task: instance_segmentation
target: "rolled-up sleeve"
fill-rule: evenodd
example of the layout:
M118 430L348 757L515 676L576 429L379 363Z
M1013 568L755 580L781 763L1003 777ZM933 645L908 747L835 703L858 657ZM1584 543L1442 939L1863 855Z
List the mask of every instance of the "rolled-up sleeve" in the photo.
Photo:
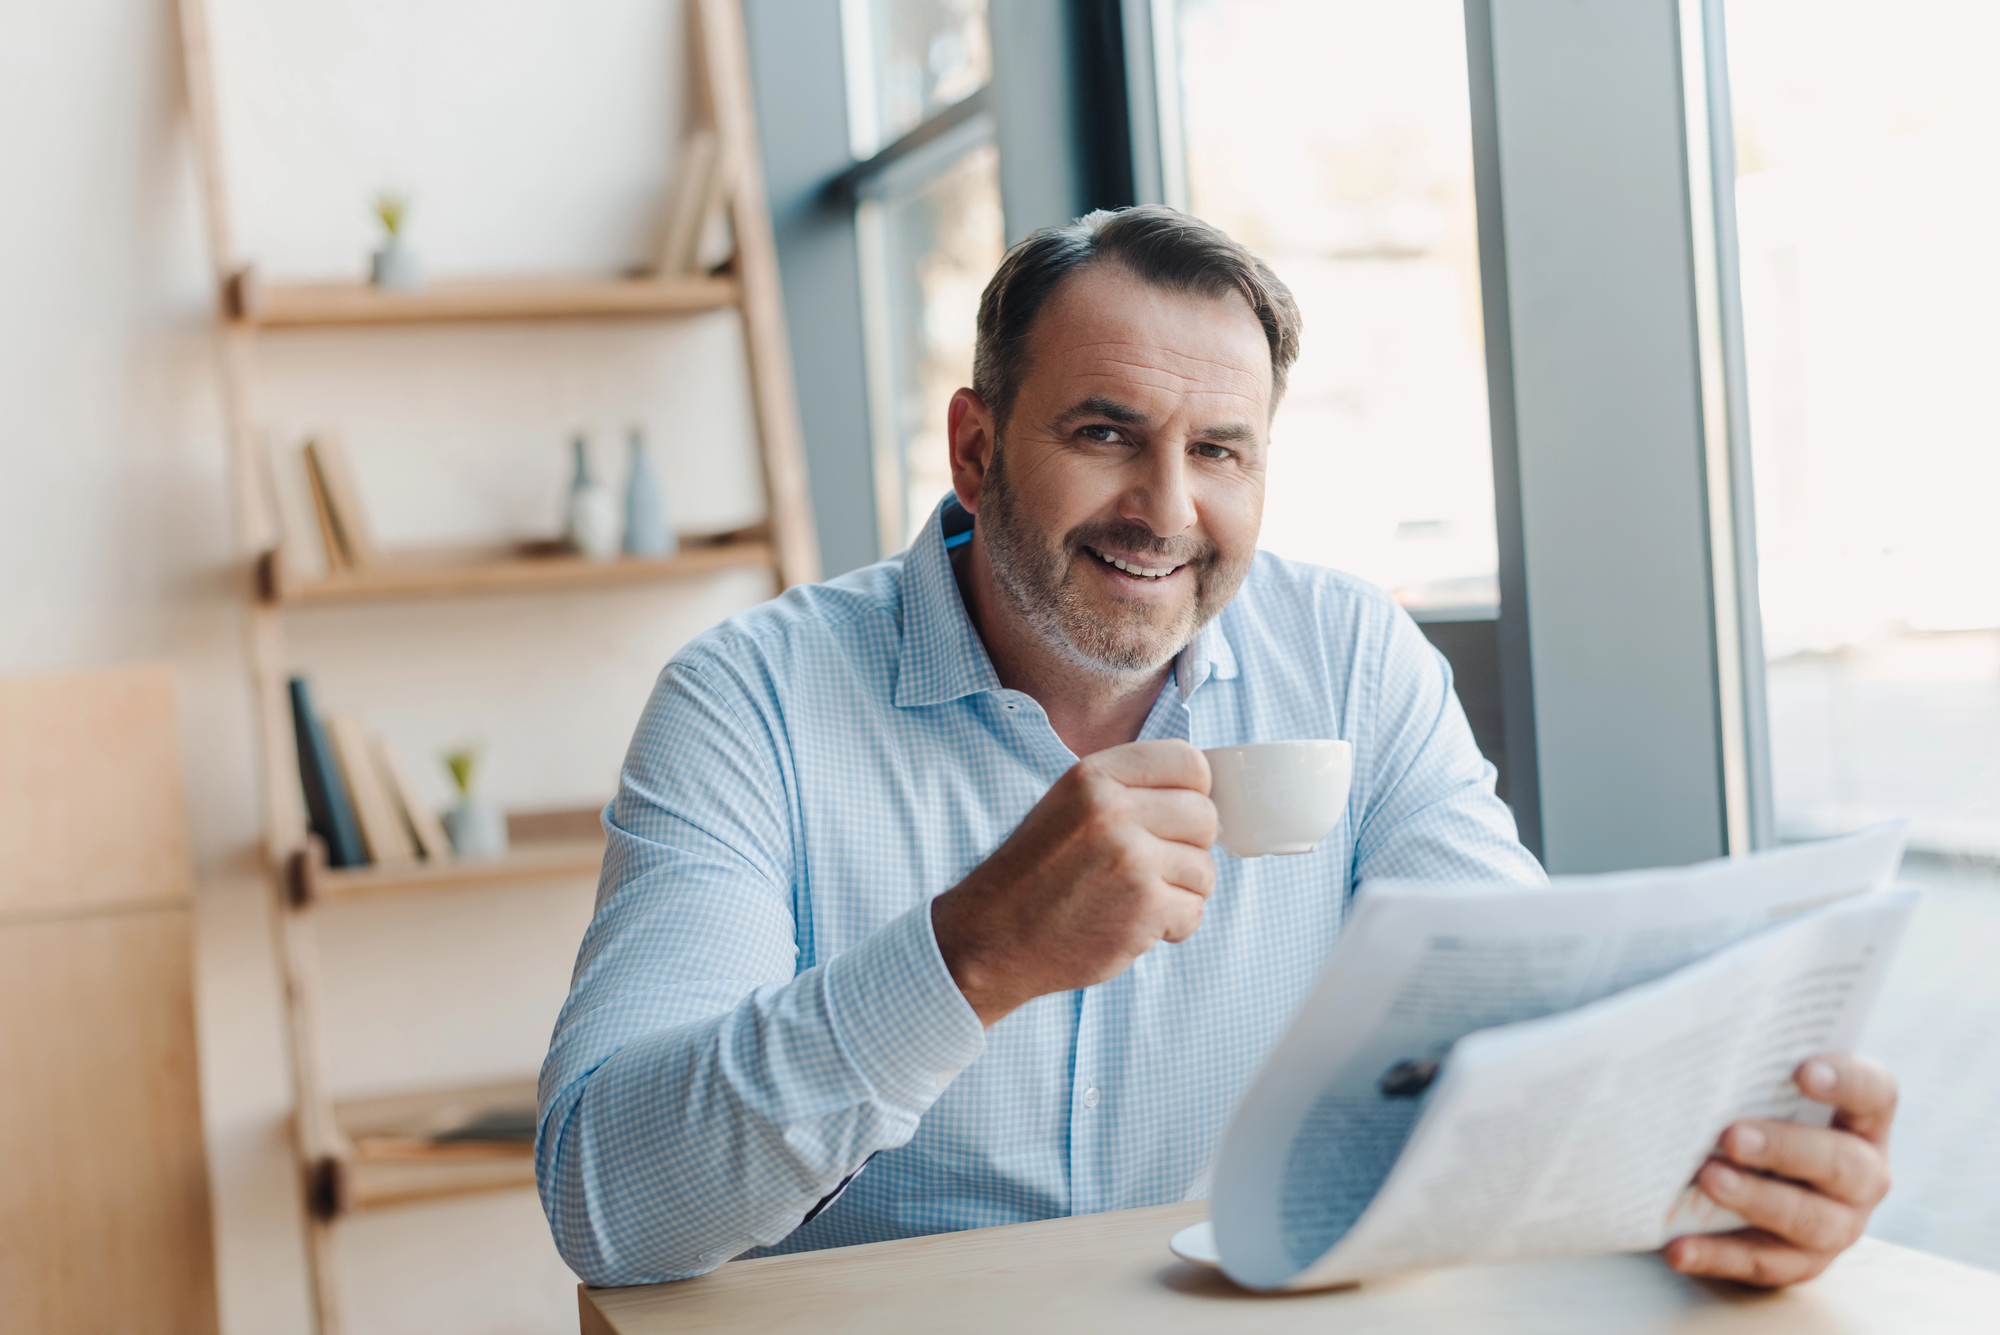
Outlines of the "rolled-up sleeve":
M905 1143L950 1079L982 1052L985 1032L940 958L926 899L837 956L800 970L796 844L781 723L722 664L688 659L668 666L648 703L605 817L608 843L598 903L541 1075L536 1167L542 1201L563 1259L589 1283L624 1284L693 1277L751 1248L778 1242L875 1152Z

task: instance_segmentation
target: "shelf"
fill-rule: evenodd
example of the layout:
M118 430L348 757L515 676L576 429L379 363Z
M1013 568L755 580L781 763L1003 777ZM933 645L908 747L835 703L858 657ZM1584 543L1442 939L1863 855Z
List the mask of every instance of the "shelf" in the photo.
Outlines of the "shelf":
M679 555L663 559L624 557L599 562L574 554L536 554L537 544L492 548L393 552L376 565L308 580L293 578L285 571L278 551L266 552L260 562L259 590L266 601L295 606L470 594L551 591L665 582L736 568L774 565L776 552L764 537L726 535L722 540L684 539Z
M487 889L565 879L595 879L603 861L605 843L600 823L600 807L552 812L509 814L509 853L493 859L458 859L332 869L326 865L324 845L317 839L290 856L286 880L294 907L404 893Z
M243 271L225 287L225 307L233 322L263 328L317 328L465 322L664 316L696 313L734 306L739 300L738 284L726 277L646 278L524 278L435 282L414 290L386 289L363 283L276 284L259 281L253 271Z
M487 889L562 878L596 878L604 855L604 841L600 838L517 846L503 857L489 860L453 860L435 863L423 862L390 867L330 868L319 865L303 853L294 856L302 861L303 872L294 872L294 903L335 902L397 893ZM302 874L305 883L303 891L297 885Z
M480 1192L534 1186L533 1144L529 1141L429 1143L428 1137L491 1110L533 1110L536 1105L536 1081L528 1079L498 1084L448 1089L393 1097L342 1101L333 1105L334 1122L342 1142L340 1152L322 1161L315 1206L323 1216Z

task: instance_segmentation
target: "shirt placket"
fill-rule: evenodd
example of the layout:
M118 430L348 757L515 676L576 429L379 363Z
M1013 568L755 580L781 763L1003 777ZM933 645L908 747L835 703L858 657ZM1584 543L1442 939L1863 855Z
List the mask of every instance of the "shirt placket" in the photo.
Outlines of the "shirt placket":
M1093 1163L1098 1144L1095 1113L1105 1097L1086 1075L1090 1059L1085 1054L1096 1052L1100 1044L1083 1040L1084 1015L1096 1015L1089 988L1073 992L1071 1022L1072 1084L1069 1114L1068 1211L1073 1214L1097 1212L1105 1192ZM1045 773L1051 783L1076 762L1076 758L1054 731L1043 707L1028 694L1002 688L990 696L1001 719L1015 730L1009 742L1026 763Z
M1070 1192L1072 1214L1094 1213L1114 1207L1115 1181L1107 1180L1107 1149L1133 1110L1127 1106L1141 1091L1120 1087L1113 1037L1129 1020L1129 1009L1140 1004L1139 987L1143 956L1122 980L1076 992L1076 1028L1070 1109ZM1171 678L1163 687L1140 732L1139 740L1187 740L1190 732L1189 712Z

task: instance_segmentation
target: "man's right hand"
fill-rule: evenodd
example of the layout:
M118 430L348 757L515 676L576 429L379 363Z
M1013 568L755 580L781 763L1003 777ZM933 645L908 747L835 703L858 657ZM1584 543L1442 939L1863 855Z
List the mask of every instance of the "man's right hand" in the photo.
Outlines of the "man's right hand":
M932 901L933 926L941 952L956 984L988 1027L1035 996L1093 985L1114 977L1159 940L1183 942L1196 930L1216 877L1210 849L1218 829L1206 757L1185 741L1144 741L1114 747L1085 758L1063 775L994 854L957 885Z

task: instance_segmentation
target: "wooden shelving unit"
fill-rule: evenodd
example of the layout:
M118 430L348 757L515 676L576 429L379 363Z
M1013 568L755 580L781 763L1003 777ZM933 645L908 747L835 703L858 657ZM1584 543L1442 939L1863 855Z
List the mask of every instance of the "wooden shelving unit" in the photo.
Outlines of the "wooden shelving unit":
M736 568L767 567L779 588L816 579L819 573L772 234L759 161L739 0L692 0L694 79L718 139L721 186L737 248L725 274L657 277L525 277L437 283L415 291L385 291L368 285L271 282L238 252L228 217L206 0L179 0L188 97L203 187L208 247L218 286L217 334L223 378L234 516L246 570L245 650L256 695L266 822L264 854L276 903L274 934L284 993L295 1100L293 1129L317 1329L324 1335L340 1333L338 1221L353 1211L533 1184L532 1158L522 1142L438 1143L430 1129L467 1111L533 1107L533 1081L486 1087L416 1090L394 1098L335 1101L328 1088L315 920L346 902L400 895L474 892L539 884L589 884L597 874L604 846L592 814L510 818L512 852L497 860L329 870L306 827L286 682L295 665L287 645L287 619L321 606L383 604L423 598L574 592L691 580ZM258 406L257 339L292 329L391 329L420 324L668 319L728 309L739 313L768 515L754 530L685 538L672 559L593 562L530 543L472 550L393 552L361 568L307 578L283 560L265 479L263 418Z
M364 283L304 284L265 284L249 269L231 276L225 288L226 314L235 323L265 329L291 329L494 321L516 321L683 315L731 308L741 300L738 284L728 277L644 278L532 278L443 281L412 291L388 290Z
M685 544L677 556L661 559L628 557L596 562L574 554L535 554L509 549L394 552L379 565L302 580L287 573L278 548L265 553L259 561L258 588L265 601L294 606L478 594L548 592L664 582L693 578L732 568L771 567L777 557L772 543L758 536Z
M507 1083L426 1091L409 1095L342 1101L333 1107L340 1148L319 1165L315 1190L317 1211L330 1216L458 1195L535 1185L532 1145L526 1142L435 1142L432 1133L496 1108L532 1111L536 1105L536 1081L527 1079Z
M493 859L455 859L351 868L327 867L324 845L316 837L289 857L285 884L291 905L301 907L411 893L493 889L529 884L597 879L606 846L596 807L576 811L517 816L510 820L510 851Z

